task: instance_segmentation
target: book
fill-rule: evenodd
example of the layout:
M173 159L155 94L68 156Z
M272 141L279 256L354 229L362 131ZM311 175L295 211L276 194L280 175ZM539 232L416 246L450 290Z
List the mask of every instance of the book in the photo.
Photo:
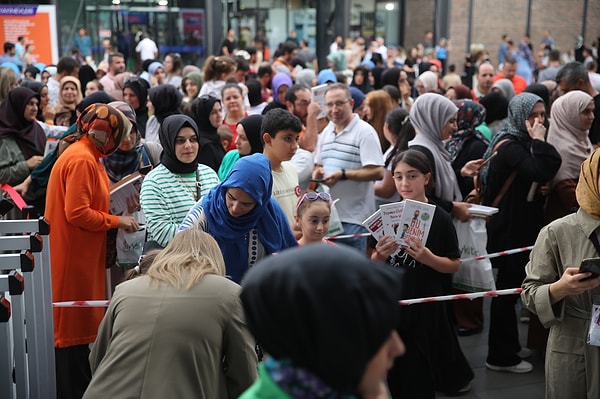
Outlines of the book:
M321 111L317 118L318 119L324 118L326 116L325 97L325 92L329 84L323 84L311 88L311 102L317 102L321 104Z
M380 206L381 215L383 228L383 235L397 236L397 233L399 228L404 206L404 202L396 202L394 203L384 204Z
M426 243L433 219L436 206L426 203L410 200L404 200L404 207L400 221L400 225L397 231L397 241L403 246L409 246L405 239L409 237L416 238L422 241L423 245Z
M134 202L138 202L139 195L141 188L141 184L144 176L138 172L126 176L118 182L111 185L110 190L110 213L114 215L121 215L130 214L128 207L128 199L131 204L133 198Z
M482 217L490 216L498 212L499 210L498 208L481 205L477 204L473 204L469 209L469 211L473 216Z
M381 210L378 210L375 212L362 222L362 224L372 235L377 241L384 235L383 230L383 223L381 215Z

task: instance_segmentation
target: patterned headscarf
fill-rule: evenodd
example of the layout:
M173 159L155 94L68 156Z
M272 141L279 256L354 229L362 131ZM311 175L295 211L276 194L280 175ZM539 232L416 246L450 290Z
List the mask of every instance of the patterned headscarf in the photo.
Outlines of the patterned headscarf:
M458 107L457 120L458 130L452 134L452 138L446 143L446 148L450 154L452 162L456 158L461 151L464 144L470 138L475 137L483 141L487 144L488 140L478 131L475 128L485 121L486 111L483 106L471 100L466 100L461 100L452 101Z
M542 98L534 94L525 92L514 97L509 103L507 126L495 135L492 140L482 158L486 159L491 155L496 144L500 141L509 136L523 143L528 143L532 140L529 134L526 126L526 122L534 107L538 103L543 103ZM487 177L490 164L483 170L482 174L483 184L487 183Z
M582 163L579 179L576 189L576 194L577 202L584 211L596 219L600 219L600 190L598 186L600 159L600 154L599 149L593 152L591 156Z
M109 155L115 151L119 146L121 142L131 131L132 125L122 112L108 105L98 103L88 106L79 117L77 121L78 130L83 134L87 134L102 155Z

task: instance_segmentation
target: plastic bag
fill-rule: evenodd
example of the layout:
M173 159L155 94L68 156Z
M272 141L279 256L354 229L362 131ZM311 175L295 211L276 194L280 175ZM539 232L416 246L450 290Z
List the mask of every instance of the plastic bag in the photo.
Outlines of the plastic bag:
M117 257L116 261L118 265L126 268L130 268L136 266L142 253L144 244L146 238L145 217L141 211L132 213L132 215L140 225L140 230L128 234L123 228L118 229L116 241Z
M593 304L592 308L590 326L587 339L587 344L594 346L600 346L600 296L596 295L593 298Z
M486 258L481 260L474 260L462 262L458 270L453 276L453 287L456 289L469 292L478 292L495 290L495 283L490 260ZM461 258L470 258L487 254L486 248L487 240L486 220L483 218L473 218L468 222L463 223L455 219L454 223L456 230L461 254Z

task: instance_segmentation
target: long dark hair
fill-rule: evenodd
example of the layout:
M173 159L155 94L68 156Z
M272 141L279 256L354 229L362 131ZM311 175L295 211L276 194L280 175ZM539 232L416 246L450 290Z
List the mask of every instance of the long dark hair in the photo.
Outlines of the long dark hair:
M396 144L386 159L384 165L386 169L392 160L393 160L394 156L400 152L408 149L408 142L412 140L415 136L415 130L409 118L409 111L398 107L391 110L386 116L385 121L388 125L391 133L396 139Z
M408 149L398 153L393 159L392 164L392 174L399 162L403 162L424 174L430 173L431 177L425 188L426 195L434 192L435 183L433 173L433 169L431 163L428 158L423 152L413 149Z

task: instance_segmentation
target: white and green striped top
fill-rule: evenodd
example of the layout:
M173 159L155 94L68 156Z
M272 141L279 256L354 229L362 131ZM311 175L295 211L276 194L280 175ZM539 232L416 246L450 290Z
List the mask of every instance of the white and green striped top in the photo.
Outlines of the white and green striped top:
M146 227L148 234L147 240L154 240L164 247L174 238L181 223L191 208L213 187L219 183L219 178L212 168L199 163L198 168L200 186L200 198L195 198L197 192L196 187L196 173L179 175L170 171L161 163L147 175L143 182L140 195L140 203L146 218Z

